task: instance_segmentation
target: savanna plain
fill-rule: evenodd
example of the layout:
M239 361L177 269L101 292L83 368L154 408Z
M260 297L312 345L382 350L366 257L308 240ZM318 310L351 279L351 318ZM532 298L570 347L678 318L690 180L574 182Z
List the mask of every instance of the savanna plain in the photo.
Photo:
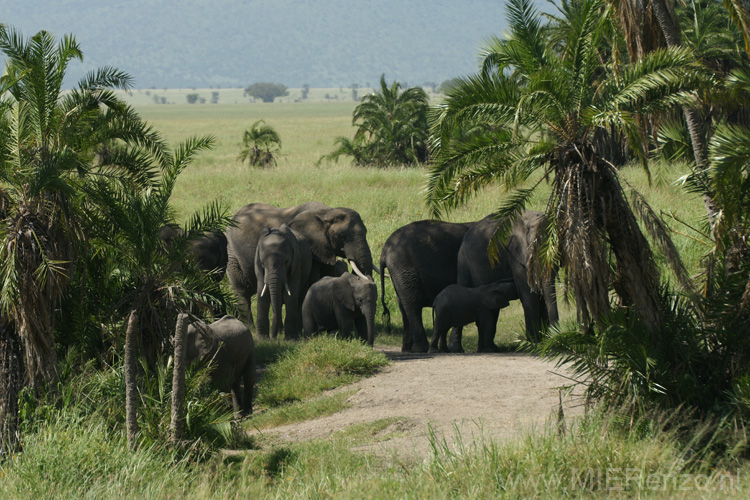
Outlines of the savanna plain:
M386 280L385 299L392 314L392 332L388 332L378 315L376 349L324 336L296 346L280 341L257 341L261 378L253 416L234 429L226 420L216 427L228 437L222 446L195 445L195 452L176 451L157 441L144 443L136 452L128 452L124 433L114 433L93 416L63 409L37 429L25 429L23 453L14 462L0 465L0 497L5 498L507 498L551 497L748 498L750 466L735 460L691 461L697 442L705 443L705 436L685 437L672 430L672 420L686 416L661 414L635 423L617 414L567 403L564 419L553 404L529 419L537 424L514 428L513 436L482 433L483 421L471 427L448 424L436 429L420 421L425 447L418 453L387 446L409 433L409 400L428 392L446 393L439 379L409 385L416 395L404 398L404 412L360 421L326 420L358 403L357 394L409 363L432 363L432 370L444 366L460 389L447 391L452 411L468 405L459 384L508 385L502 364L516 358L531 361L541 378L558 369L530 355L516 352L524 331L523 312L516 302L501 312L496 342L507 352L490 355L399 355L401 322L393 286ZM368 229L368 241L376 263L388 235L403 225L429 217L424 194L425 168L357 168L345 160L318 163L319 158L332 150L335 136L351 137L353 101L341 99L307 102L245 103L222 97L219 104L186 104L180 95L170 104L156 104L137 94L133 101L139 113L173 145L193 136L213 135L215 147L200 154L179 179L173 200L179 221L217 198L230 214L246 203L263 202L285 207L313 201L357 209ZM677 180L688 171L679 165L652 163L650 177L635 163L620 171L673 226L675 241L691 272L697 272L704 248L689 228L698 226L703 209L701 200L685 191ZM276 129L283 147L276 168L251 168L237 160L243 131L260 118ZM505 196L501 185L483 191L447 218L452 221L474 221L494 211ZM118 382L93 381L90 373L86 383L69 384L62 401L78 402L83 385L111 383L113 393L121 389ZM562 277L558 292L563 323L575 321L575 309L565 297ZM315 421L337 423L321 433L288 430ZM463 339L467 354L476 350L476 333L472 326ZM540 190L531 208L542 209L547 194ZM428 337L431 333L431 314L427 308L423 314ZM533 388L520 385L515 389L534 398ZM487 396L487 405L513 405ZM551 385L568 386L572 381L561 377ZM155 380L154 400L165 397ZM61 377L83 376L70 367Z

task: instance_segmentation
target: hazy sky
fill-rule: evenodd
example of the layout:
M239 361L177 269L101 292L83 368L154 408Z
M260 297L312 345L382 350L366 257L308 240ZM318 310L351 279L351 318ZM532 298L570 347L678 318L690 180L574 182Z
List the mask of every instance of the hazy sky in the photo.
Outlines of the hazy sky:
M214 0L210 1L140 0L121 1L61 0L0 0L0 22L16 27L27 37L44 28L59 36L72 32L81 45L85 56L84 64L71 65L70 74L77 79L84 72L100 66L113 66L132 74L138 87L244 86L255 81L277 81L294 88L306 84L317 87L375 84L383 72L389 80L395 79L412 84L442 80L476 71L480 45L491 35L500 35L506 25L504 1L466 0L461 2L437 0Z

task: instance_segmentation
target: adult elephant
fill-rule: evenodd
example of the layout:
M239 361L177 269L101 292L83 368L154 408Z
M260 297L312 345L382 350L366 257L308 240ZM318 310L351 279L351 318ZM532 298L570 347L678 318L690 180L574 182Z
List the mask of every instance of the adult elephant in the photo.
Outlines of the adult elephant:
M265 227L261 232L256 251L255 264L255 272L257 277L258 293L257 305L258 309L257 332L259 336L276 338L280 330L283 303L286 310L284 328L286 339L298 339L301 329L301 307L308 288L312 258L310 248L302 235L284 224L274 229ZM273 319L269 333L269 311L272 311Z
M458 223L430 220L423 220L410 223L394 231L385 242L380 259L381 281L381 300L385 315L390 315L384 299L384 276L386 268L390 270L390 275L397 297L403 323L402 351L427 352L429 346L422 320L422 308L432 307L434 299L446 287L457 282L457 255L465 234L474 226L474 222Z
M211 232L206 232L202 236L190 241L189 253L196 259L197 267L206 272L211 272L213 277L218 281L222 280L225 274L228 260L227 249L227 241L226 237L223 233ZM170 224L162 227L159 232L159 236L168 246L174 238L180 236L183 232L179 226Z
M248 204L239 209L233 217L237 225L228 229L226 233L228 244L228 258L227 273L231 285L239 300L240 309L247 322L253 327L253 319L249 307L252 297L257 292L257 279L255 273L254 259L257 245L261 231L267 226L273 228L285 224L302 234L310 246L313 256L311 275L313 282L318 276L335 274L336 256L347 259L362 276L372 277L373 264L370 249L366 239L367 230L359 214L350 208L332 208L320 202L309 202L295 207L282 208L262 203Z
M533 342L541 339L541 331L546 325L558 323L558 312L555 291L555 276L545 282L539 292L533 290L529 283L527 267L530 256L530 249L545 215L539 212L528 210L519 216L513 224L510 235L504 246L498 248L498 262L493 266L488 255L488 248L498 226L492 216L488 216L473 226L464 237L458 253L458 284L468 287L475 287L512 280L515 285L515 294L507 297L510 300L519 299L523 308L527 338ZM462 352L461 341L461 330L457 329L452 332L448 348L454 352ZM491 338L479 338L479 351L497 350L494 341L494 329L491 329ZM494 320L496 325L500 308L494 310Z

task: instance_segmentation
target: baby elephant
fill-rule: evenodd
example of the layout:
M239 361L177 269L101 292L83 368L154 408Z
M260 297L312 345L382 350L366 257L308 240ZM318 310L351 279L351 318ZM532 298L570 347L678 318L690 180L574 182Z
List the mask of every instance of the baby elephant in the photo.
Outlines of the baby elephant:
M497 283L471 288L456 284L448 286L439 293L433 302L433 333L429 348L429 352L447 351L446 339L447 331L453 327L462 327L471 323L476 323L479 337L478 352L495 352L494 339L498 311L509 305L509 301L518 298L514 282L507 283Z
M342 337L350 337L353 323L360 338L372 346L374 342L374 320L377 296L375 281L361 278L345 271L340 277L323 277L310 287L303 303L302 310L304 333L308 337L314 333L324 330L328 331L339 330Z
M198 359L203 364L212 363L213 368L211 374L212 384L217 390L225 392L232 390L234 411L242 416L246 416L252 413L252 397L255 380L255 349L252 335L249 329L237 318L227 315L209 325L199 320L188 326L186 359L188 363ZM242 381L245 390L240 390Z

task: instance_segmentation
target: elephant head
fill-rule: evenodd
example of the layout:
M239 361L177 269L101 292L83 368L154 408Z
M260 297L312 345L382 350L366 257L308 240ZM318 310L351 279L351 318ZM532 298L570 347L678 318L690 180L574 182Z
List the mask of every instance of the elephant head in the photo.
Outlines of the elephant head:
M375 331L374 319L376 310L377 294L376 284L373 280L346 273L333 282L333 289L336 299L352 312L359 310L365 318L367 330L367 342L371 347L374 343Z
M310 246L315 260L329 266L334 266L337 256L348 260L357 274L372 280L373 264L372 256L366 238L367 230L358 212L348 208L340 207L315 210L309 210L298 215L289 222L289 226L303 234Z
M480 301L487 308L495 310L501 309L509 306L509 301L518 297L514 282L510 279L508 282L502 283L496 283L480 287Z

